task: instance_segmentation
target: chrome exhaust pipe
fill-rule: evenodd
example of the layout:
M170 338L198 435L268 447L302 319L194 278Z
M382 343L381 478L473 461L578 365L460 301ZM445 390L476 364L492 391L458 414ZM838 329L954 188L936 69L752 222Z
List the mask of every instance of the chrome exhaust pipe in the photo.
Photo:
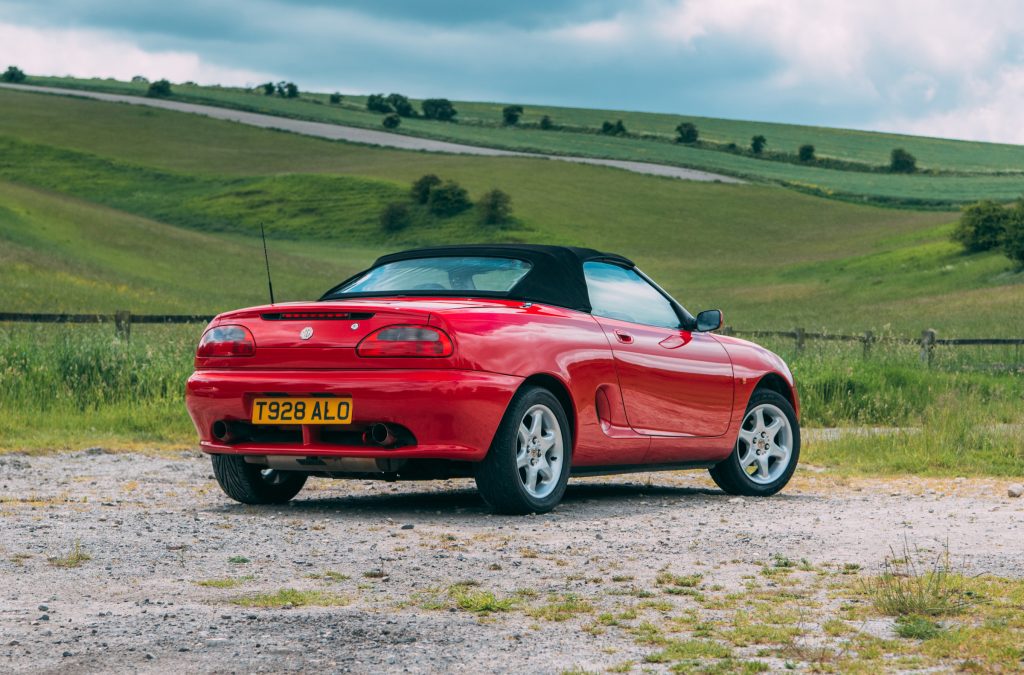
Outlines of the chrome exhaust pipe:
M374 444L383 447L390 447L396 444L397 439L389 426L383 423L376 423L370 427L368 434L368 440Z
M211 432L214 438L223 443L231 443L240 440L241 436L245 434L246 430L242 425L224 420L219 420L214 422L211 428Z

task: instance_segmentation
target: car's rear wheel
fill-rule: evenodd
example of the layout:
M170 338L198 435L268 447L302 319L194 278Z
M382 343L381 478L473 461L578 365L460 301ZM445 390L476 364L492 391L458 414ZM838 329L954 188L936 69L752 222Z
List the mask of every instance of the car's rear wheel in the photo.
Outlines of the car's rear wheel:
M290 500L303 488L308 476L303 473L274 470L246 462L243 456L218 454L211 456L214 474L222 490L231 498L244 504L281 504Z
M757 390L751 397L747 407L734 450L730 456L710 470L711 475L718 486L728 494L750 496L768 496L776 493L788 483L797 465L800 448L800 428L793 406L779 393L769 390Z
M556 397L545 388L530 386L520 390L513 399L496 433L487 457L475 467L475 480L481 495L496 512L513 514L544 513L553 509L562 499L570 472L572 440L570 428L564 409Z

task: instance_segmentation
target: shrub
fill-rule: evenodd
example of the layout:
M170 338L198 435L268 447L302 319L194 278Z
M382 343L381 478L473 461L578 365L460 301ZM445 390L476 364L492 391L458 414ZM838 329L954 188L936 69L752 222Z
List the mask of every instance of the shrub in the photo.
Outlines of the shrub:
M810 144L800 145L798 152L798 157L801 162L811 162L815 161L815 147Z
M511 197L506 193L497 189L493 189L483 195L479 201L477 206L479 213L479 223L486 225L494 225L506 223L510 221L512 216Z
M756 155L760 155L763 151L767 143L765 136L761 135L754 135L751 140L751 151Z
M677 137L676 141L679 143L691 144L697 142L699 138L699 133L697 127L693 123L687 122L683 122L676 127Z
M264 95L269 96L275 95L276 89L276 85L272 82L267 82L261 85Z
M427 207L431 214L441 217L448 217L456 215L470 208L472 204L466 190L453 181L447 181L441 185L433 187L429 192Z
M550 130L554 128L554 123L549 115L544 115L541 119L539 125L542 130Z
M1008 211L1002 243L1002 249L1006 256L1020 268L1024 268L1024 202L1019 202L1014 208Z
M516 105L510 105L504 107L502 111L503 123L508 126L516 125L524 111L522 106Z
M952 236L954 240L960 243L970 252L977 252L995 249L1001 245L1010 219L1010 211L996 202L986 200L967 206L964 210Z
M431 190L442 183L441 179L437 176L433 174L427 174L415 181L412 185L411 192L413 200L419 204L425 204L428 202Z
M147 91L147 96L152 97L166 97L172 94L171 84L167 79L162 79L151 83Z
M394 202L385 206L380 216L380 224L382 229L386 232L397 232L407 227L410 222L410 211L407 204L399 202Z
M144 76L140 75L136 75L131 78L131 82L137 84L148 84L150 80Z
M343 98L341 94L336 92L329 95L329 104L340 104Z
M398 114L394 113L389 113L383 117L382 122L383 126L388 129L394 129L398 127L401 122L401 118Z
M890 171L898 173L914 173L916 170L916 158L909 152L901 148L892 149L890 164Z
M386 100L395 113L402 117L415 117L417 114L415 109L406 96L396 93L392 93L388 95Z
M447 99L441 98L435 99L427 99L423 101L422 106L424 116L429 119L444 121L451 121L456 117L457 113L451 102Z
M603 134L619 136L628 133L621 119L620 119L613 123L607 120L602 123L601 132Z
M366 107L368 111L383 113L391 113L395 111L388 102L386 97L382 94L372 94L367 97Z
M11 64L4 73L0 74L0 80L5 82L18 83L23 82L26 78L25 73L19 68Z

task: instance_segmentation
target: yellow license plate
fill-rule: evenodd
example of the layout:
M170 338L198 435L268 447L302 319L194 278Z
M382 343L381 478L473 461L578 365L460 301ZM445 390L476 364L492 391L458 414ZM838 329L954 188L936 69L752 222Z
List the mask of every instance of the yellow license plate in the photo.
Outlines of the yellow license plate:
M255 398L253 403L251 420L253 424L306 424L310 425L349 424L352 419L352 399L348 397L327 398L313 397L300 397L290 398L278 397L276 398Z

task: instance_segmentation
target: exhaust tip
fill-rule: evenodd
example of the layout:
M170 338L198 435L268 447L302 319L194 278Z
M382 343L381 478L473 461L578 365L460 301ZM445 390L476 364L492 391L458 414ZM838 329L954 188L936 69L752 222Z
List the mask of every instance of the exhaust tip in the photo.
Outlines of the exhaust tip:
M232 435L228 423L223 420L219 420L214 422L211 429L212 435L218 440L224 442L229 441Z
M370 441L379 446L384 447L389 447L394 445L397 439L389 426L383 423L376 423L370 427L369 436Z

